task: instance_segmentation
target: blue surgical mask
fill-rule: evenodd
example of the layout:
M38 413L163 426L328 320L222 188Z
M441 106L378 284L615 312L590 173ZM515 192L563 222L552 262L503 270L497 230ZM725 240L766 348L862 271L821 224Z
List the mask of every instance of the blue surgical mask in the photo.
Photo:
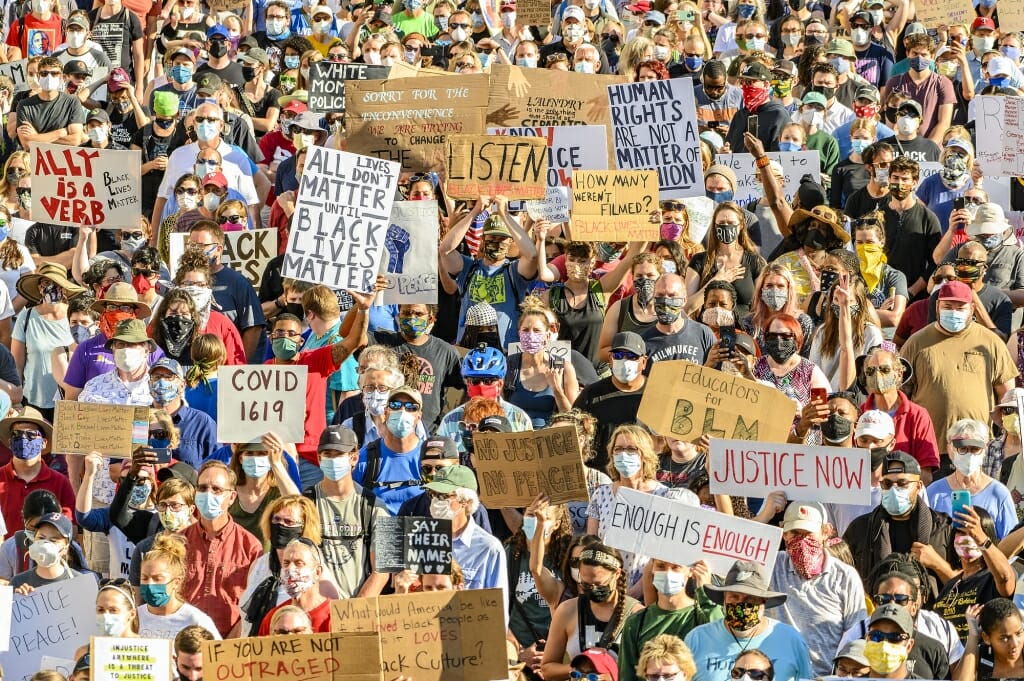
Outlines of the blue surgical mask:
M756 10L756 5L742 4L737 6L737 14L739 18L744 19L749 19L754 15Z
M415 415L403 410L394 410L388 415L387 422L387 426L390 432L395 436L399 438L403 438L408 436L414 431L415 425Z
M918 57L910 57L908 61L911 70L922 72L929 70L931 67L932 62L929 58L917 56Z
M321 458L320 465L321 470L328 479L336 482L346 477L351 472L351 462L349 456L342 456L331 458Z
M522 57L516 60L516 65L522 68L536 68L538 63L537 58L531 57Z
M523 531L527 541L532 541L535 535L537 528L537 520L536 516L524 516L522 526Z
M938 320L941 327L951 333L957 333L965 329L968 324L968 312L956 310L938 310Z
M1007 87L1009 83L1009 77L1003 76L1000 77L990 78L988 82L993 86L999 88Z
M999 49L1003 54L1005 56L1015 62L1019 60L1021 51L1020 52L1020 48L1013 46L1004 46Z
M667 596L673 596L683 591L686 585L687 577L684 573L671 571L655 571L653 574L653 584L657 591Z
M270 456L262 456L242 455L241 462L243 471L247 477L255 479L261 479L267 475L271 469Z
M883 490L881 504L884 510L892 516L898 517L904 515L911 510L912 506L909 489L901 489L894 486L888 490Z
M214 123L205 121L196 124L195 129L197 137L201 142L210 142L217 134L217 129Z
M1002 243L1003 239L1002 234L995 234L991 235L987 235L978 238L978 242L987 250L992 250L998 247Z
M706 191L706 197L717 203L727 202L732 200L734 196L734 192L731 190L725 190L727 191L718 192Z
M788 140L784 141L779 141L779 148L781 152L796 152L801 151L803 145L793 141Z
M186 65L174 65L168 72L168 77L175 82L179 84L185 84L191 80L193 72L191 67Z
M477 55L481 65L481 68L487 68L491 61L493 55L482 53L480 53Z
M704 61L703 57L699 56L694 57L688 56L684 57L683 61L686 68L691 71L696 71L700 69L703 65Z
M300 56L296 55L286 55L284 58L284 64L287 69L295 69L299 68L301 60Z
M218 496L209 492L198 492L195 497L195 503L198 511L203 518L210 521L214 520L222 515L224 511L223 504L223 500Z
M10 233L10 228L8 222L0 222L0 242L1 242L7 239Z
M873 143L869 140L859 139L851 139L851 149L858 154L862 154L865 149Z
M638 454L626 454L621 453L613 455L613 459L614 467L623 477L630 478L637 474L642 469L642 457Z

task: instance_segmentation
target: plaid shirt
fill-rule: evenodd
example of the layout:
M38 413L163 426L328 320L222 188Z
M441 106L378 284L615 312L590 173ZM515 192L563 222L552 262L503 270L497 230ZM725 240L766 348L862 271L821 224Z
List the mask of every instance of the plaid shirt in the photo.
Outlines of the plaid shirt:
M983 471L991 477L997 480L1000 479L1001 468L1004 457L1004 452L1006 441L1006 434L1004 433L990 442L986 451L983 466Z

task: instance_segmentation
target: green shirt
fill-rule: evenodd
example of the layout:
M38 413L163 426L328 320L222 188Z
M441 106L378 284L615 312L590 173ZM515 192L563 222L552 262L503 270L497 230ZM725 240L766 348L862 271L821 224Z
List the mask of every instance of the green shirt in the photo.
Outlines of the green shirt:
M425 10L418 16L410 16L404 10L393 13L393 23L396 28L401 31L403 35L408 35L412 33L419 33L430 39L437 34L438 30L434 22L434 18L432 13Z
M627 619L622 633L618 659L619 667L619 681L637 681L636 666L644 643L658 635L667 633L683 639L689 631L700 625L724 618L720 607L708 599L703 589L698 589L695 605L672 611L662 609L656 604L651 605L630 615Z
M807 150L817 150L819 153L821 172L825 174L830 175L839 162L839 149L837 140L830 135L820 130L806 137L806 146Z

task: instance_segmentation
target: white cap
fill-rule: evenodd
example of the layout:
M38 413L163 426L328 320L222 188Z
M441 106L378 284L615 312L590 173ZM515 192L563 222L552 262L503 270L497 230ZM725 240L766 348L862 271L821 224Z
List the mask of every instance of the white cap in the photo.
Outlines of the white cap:
M1011 60L1005 57L993 57L988 64L987 70L990 78L997 75L1006 76L1012 75L1013 71L1013 66Z
M1009 224L1006 219L1002 207L995 203L986 203L980 205L966 231L968 236L1001 234L1009 228Z
M784 532L795 530L803 530L815 533L820 533L825 523L825 515L823 507L819 504L803 502L792 502L787 506L784 516L782 528Z
M855 438L865 435L881 440L895 435L895 426L892 418L888 413L878 410L868 410L863 413L857 421L854 433Z

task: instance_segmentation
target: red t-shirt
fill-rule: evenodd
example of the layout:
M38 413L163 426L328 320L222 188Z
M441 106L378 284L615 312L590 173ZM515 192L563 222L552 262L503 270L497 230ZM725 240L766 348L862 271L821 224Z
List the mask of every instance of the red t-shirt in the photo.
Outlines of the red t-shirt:
M328 378L341 366L333 361L333 345L314 350L300 353L293 363L307 366L306 409L304 428L304 441L295 447L300 457L318 466L317 447L320 436L326 427L326 399ZM283 364L275 359L265 362L269 364Z
M330 606L330 599L323 601L323 602L307 613L311 619L313 632L316 633L328 633L331 631ZM258 636L265 636L270 635L270 624L275 613L280 609L286 605L294 605L295 603L292 599L275 607L269 611L262 621L258 632Z
M926 409L910 400L901 390L899 394L900 404L892 415L895 427L894 450L908 453L919 463L922 468L937 469L940 465L938 450L934 427L930 415ZM861 413L874 408L874 396L870 394L860 408Z
M206 326L201 332L214 334L220 337L226 346L226 365L241 365L247 363L244 347L239 333L236 327L226 316L219 312L211 310Z
M0 468L0 507L7 530L5 539L10 537L17 531L23 529L22 507L27 496L33 491L40 489L48 490L56 496L62 508L62 512L74 523L75 495L68 478L54 471L43 462L38 476L28 483L18 477L10 463Z
M23 58L29 58L35 56L50 56L58 46L64 42L64 35L61 17L56 13L51 13L51 17L46 22L37 18L31 13L24 15L24 21L15 21L10 28L6 44L22 49Z

